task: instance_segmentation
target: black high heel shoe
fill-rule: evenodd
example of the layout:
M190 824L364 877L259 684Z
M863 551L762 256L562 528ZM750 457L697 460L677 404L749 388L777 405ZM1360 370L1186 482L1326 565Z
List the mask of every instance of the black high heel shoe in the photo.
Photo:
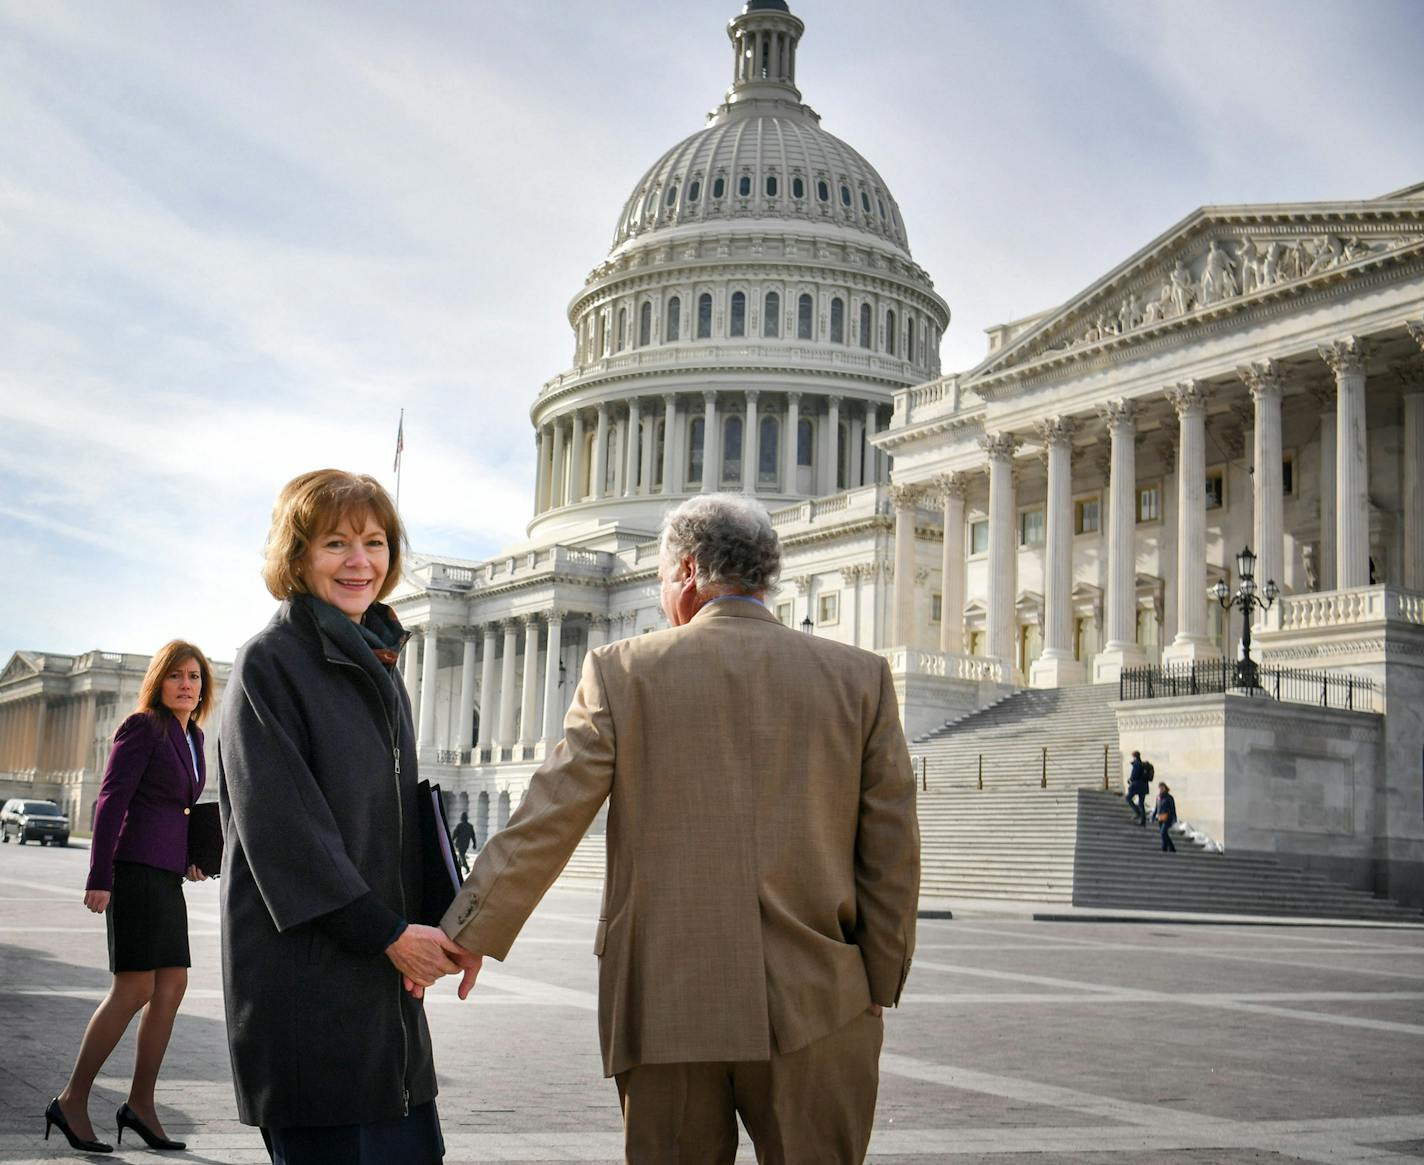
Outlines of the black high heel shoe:
M71 1147L78 1150L97 1153L108 1153L113 1151L113 1146L96 1140L83 1140L74 1133L63 1113L57 1097L50 1102L45 1111L46 1128L44 1137L48 1141L51 1126L58 1126Z
M171 1140L157 1135L135 1114L128 1104L124 1103L117 1111L116 1116L118 1127L117 1141L121 1144L124 1127L131 1127L145 1142L149 1148L160 1150L182 1150L186 1148L186 1142Z

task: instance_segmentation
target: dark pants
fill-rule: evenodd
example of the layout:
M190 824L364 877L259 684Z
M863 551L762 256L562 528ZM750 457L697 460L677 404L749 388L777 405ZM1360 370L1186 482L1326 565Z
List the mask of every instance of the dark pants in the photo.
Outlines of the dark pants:
M1170 833L1172 821L1159 822L1159 827L1162 844L1161 848L1164 851L1176 852L1176 848L1171 838Z
M1144 784L1130 784L1124 800L1132 807L1140 825L1145 825L1146 820L1145 797L1149 790L1149 786Z

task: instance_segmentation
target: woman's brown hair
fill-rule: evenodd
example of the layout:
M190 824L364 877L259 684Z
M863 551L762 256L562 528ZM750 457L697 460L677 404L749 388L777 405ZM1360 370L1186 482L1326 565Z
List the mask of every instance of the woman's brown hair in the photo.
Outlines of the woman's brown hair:
M164 680L176 667L188 659L192 659L197 663L201 677L201 689L198 702L191 715L191 721L201 725L211 709L215 695L211 667L203 652L194 644L181 640L173 640L166 644L153 656L142 682L135 711L156 715L170 713L162 700L162 688Z
M313 541L349 517L355 522L369 514L386 533L389 552L388 571L376 598L384 599L399 582L406 532L388 492L374 477L333 469L323 469L302 474L285 484L275 504L264 553L263 579L270 593L281 601L308 590L299 569Z

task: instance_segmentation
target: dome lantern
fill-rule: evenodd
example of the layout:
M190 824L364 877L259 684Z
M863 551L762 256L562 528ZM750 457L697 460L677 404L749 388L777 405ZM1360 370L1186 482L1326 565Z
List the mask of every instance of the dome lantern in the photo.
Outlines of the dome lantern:
M734 81L726 96L726 105L731 106L751 100L789 100L799 104L801 95L795 84L795 49L804 30L804 23L791 13L784 0L747 0L742 12L729 22L727 30L734 49Z

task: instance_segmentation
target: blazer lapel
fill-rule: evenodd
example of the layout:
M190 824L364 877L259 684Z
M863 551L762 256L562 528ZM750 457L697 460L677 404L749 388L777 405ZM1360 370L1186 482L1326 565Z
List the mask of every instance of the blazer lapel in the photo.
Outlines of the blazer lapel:
M198 775L194 770L192 754L190 752L185 734L174 717L170 717L168 723L168 733L169 741L178 757L182 771L187 779L190 803L195 800L199 790Z

